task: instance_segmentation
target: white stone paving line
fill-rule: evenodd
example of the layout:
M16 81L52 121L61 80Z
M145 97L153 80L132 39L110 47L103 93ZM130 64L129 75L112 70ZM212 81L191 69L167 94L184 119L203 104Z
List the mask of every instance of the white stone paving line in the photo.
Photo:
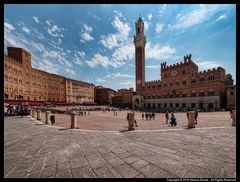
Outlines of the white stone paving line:
M210 127L194 128L190 129L186 128L170 129L166 129L150 130L134 130L128 131L129 132L155 132L164 131L162 132L167 131L174 131L189 130L198 129L196 130L212 129L229 128L233 127L231 126L224 126L222 127ZM106 132L113 133L120 133L120 131L108 131L94 130L78 129L70 129L73 130L89 132L104 132L108 133ZM61 129L65 129L65 127L49 125L44 124L41 122L30 116L29 117L29 118L40 124L50 127L60 128ZM126 129L126 133L127 131Z

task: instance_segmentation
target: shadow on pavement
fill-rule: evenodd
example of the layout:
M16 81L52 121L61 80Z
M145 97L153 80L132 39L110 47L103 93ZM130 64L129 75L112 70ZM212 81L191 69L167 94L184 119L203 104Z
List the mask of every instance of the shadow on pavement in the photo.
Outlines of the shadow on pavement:
M69 130L71 128L61 128L58 130Z
M125 130L121 130L118 132L123 132L132 131L134 130L123 129Z

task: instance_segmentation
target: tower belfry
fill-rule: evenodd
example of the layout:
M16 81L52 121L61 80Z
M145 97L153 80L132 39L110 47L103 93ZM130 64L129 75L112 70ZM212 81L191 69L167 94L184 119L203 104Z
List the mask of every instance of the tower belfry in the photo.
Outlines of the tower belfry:
M145 53L146 37L144 34L144 23L140 16L139 19L135 24L136 33L134 36L135 53L135 57L136 75L136 92L138 93L142 91L145 86Z

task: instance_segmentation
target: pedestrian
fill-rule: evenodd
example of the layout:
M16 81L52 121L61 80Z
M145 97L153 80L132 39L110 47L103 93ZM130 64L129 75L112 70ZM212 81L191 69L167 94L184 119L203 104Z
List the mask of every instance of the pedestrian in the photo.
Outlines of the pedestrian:
M155 119L155 114L156 113L152 112L152 117L154 121Z
M198 111L196 109L195 112L195 124L197 124Z
M166 112L165 115L166 120L166 124L168 124L169 115L167 110Z
M21 107L20 112L21 117L23 117L24 113L23 107Z
M142 113L142 120L144 120L144 113Z
M231 108L230 111L230 117L233 118L233 113Z
M176 126L177 124L176 118L172 112L171 114L170 123L172 127L173 125Z

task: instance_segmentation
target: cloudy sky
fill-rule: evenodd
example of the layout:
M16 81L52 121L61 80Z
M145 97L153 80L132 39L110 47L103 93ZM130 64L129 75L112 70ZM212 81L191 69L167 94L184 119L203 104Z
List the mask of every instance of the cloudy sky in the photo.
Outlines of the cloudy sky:
M96 85L101 85L115 89L135 87L135 59L133 39L135 32L135 23L138 19L140 15L145 23L145 34L147 39L145 65L146 63L146 80L153 80L160 79L160 62L167 62L167 65L179 62L183 60L183 56L191 53L193 61L199 65L199 70L203 70L220 66L226 69L226 73L232 74L235 83L236 73L236 5L176 5L172 4L146 5L68 5L8 5L4 4L4 51L6 55L7 46L11 46L24 48L32 53L32 66L38 69L58 74L67 77L92 83Z

